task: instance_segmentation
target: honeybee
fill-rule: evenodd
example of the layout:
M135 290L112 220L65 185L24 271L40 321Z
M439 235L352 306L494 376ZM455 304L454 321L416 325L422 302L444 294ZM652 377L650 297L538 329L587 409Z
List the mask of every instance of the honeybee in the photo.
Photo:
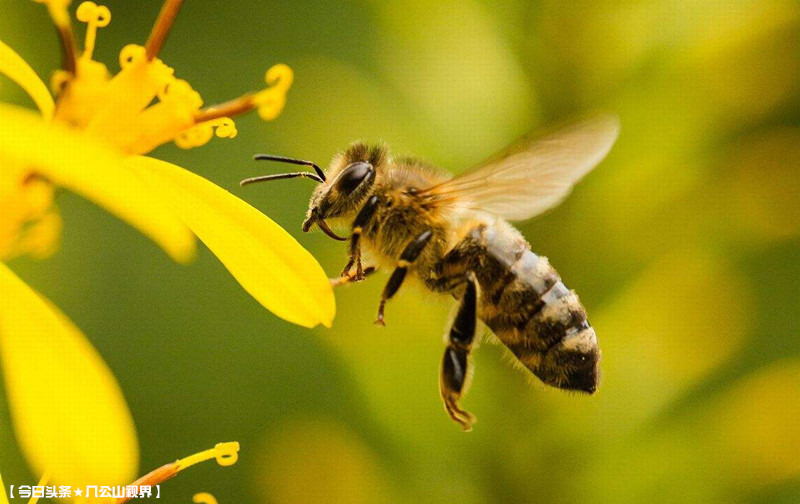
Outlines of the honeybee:
M541 135L529 135L472 170L453 177L416 158L393 157L386 146L355 142L334 157L326 172L310 161L261 154L254 158L311 166L316 173L303 171L243 179L242 184L303 176L317 182L302 228L305 233L315 225L332 238L349 242L347 264L334 286L362 280L376 268L362 265L362 246L383 262L395 267L381 295L376 323L384 326L386 304L397 292L409 272L417 277L430 291L452 295L459 304L448 334L440 372L440 392L447 414L465 430L471 430L475 417L460 406L473 372L470 356L479 319L492 331L520 363L547 385L592 394L597 389L600 353L596 335L575 292L567 288L546 258L533 253L528 242L508 221L525 221L561 203L575 184L606 156L618 136L619 122L615 116L596 115ZM339 236L328 226L328 218L350 223L350 237Z

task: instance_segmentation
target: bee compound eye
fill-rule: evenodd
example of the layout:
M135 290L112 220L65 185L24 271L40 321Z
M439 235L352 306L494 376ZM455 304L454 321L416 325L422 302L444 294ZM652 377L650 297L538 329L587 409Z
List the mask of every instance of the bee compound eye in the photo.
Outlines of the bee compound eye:
M339 191L344 194L349 194L353 192L373 170L372 165L366 162L356 162L348 165L339 177L336 183L336 186Z

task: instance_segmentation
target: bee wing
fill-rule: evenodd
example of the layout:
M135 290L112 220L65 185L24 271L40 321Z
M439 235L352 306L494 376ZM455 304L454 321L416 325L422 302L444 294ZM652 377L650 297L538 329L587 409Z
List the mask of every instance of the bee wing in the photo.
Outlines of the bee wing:
M440 204L448 202L459 203L471 208L489 212L510 220L525 220L540 214L560 203L569 193L574 185L603 159L611 148L619 133L619 119L614 115L597 115L557 129L547 134L524 137L505 151L474 169L422 191L423 195Z

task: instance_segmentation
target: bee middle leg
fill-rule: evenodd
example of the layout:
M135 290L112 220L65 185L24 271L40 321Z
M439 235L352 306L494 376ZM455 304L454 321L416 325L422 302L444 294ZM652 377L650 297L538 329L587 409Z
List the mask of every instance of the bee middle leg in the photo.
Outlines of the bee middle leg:
M397 264L397 268L394 270L383 291L379 306L377 318L375 322L378 325L384 326L384 311L386 302L394 296L402 284L406 276L409 267L419 256L431 238L433 234L431 230L426 230L411 241L403 250Z
M470 431L476 419L472 414L460 408L459 401L466 392L471 371L471 363L469 358L473 343L476 330L477 304L477 296L476 281L473 273L468 273L466 279L466 287L459 306L457 314L449 333L440 373L440 392L446 410L452 419L460 424L464 431Z

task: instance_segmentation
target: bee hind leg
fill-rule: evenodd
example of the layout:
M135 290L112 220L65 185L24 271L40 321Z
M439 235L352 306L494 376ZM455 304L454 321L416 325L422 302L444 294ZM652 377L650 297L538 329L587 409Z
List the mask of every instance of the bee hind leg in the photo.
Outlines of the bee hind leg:
M440 392L446 410L452 419L460 424L464 431L470 431L473 424L476 420L474 416L460 408L459 401L466 392L471 375L472 367L470 356L476 330L477 302L477 294L476 281L472 273L467 273L466 288L463 295L454 321L449 333L440 373Z
M396 294L405 279L409 266L417 259L431 238L433 234L431 230L426 230L413 239L403 250L395 268L383 291L379 306L377 317L375 323L381 326L385 326L384 317L385 303Z

